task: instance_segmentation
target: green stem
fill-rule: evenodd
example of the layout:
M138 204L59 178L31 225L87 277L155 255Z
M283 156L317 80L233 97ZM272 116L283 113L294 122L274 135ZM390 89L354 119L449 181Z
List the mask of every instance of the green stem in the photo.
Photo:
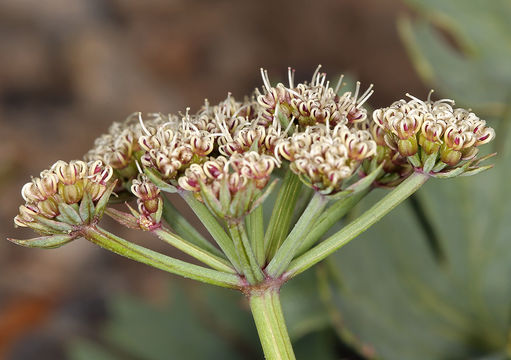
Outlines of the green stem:
M275 254L288 233L294 210L296 202L300 193L299 190L302 184L298 176L288 169L285 176L277 197L265 235L264 242L265 255L268 260Z
M181 194L184 199L214 239L238 273L242 273L242 269L238 255L231 239L222 226L216 219L212 213L208 210L206 206L197 200L191 193L186 192Z
M261 282L264 278L264 274L258 264L254 254L250 245L250 242L246 233L243 222L235 224L229 224L229 229L233 242L241 261L241 265L248 282L253 285Z
M338 200L324 211L311 228L303 241L296 254L296 255L300 255L311 248L331 227L339 221L364 197L369 193L369 189L368 189L347 198Z
M264 245L264 229L263 212L263 208L262 203L248 215L245 219L247 230L250 240L252 248L258 264L261 266L263 265L265 260Z
M266 360L290 360L295 359L295 357L285 323L279 298L279 289L270 289L263 292L250 295L249 302L252 313L263 349Z
M200 247L185 240L174 234L167 229L163 228L159 228L152 231L155 234L162 240L185 253L209 266L213 269L229 273L236 274L236 270L223 258L221 258Z
M224 254L203 236L195 229L172 203L168 200L166 196L162 196L164 204L162 216L166 222L177 234L195 244L209 251L218 256L224 256Z
M82 235L88 240L108 250L125 257L154 267L162 270L188 278L215 285L228 288L239 289L241 285L241 279L236 275L209 269L182 261L159 253L129 242L105 230L98 227L89 226L82 229Z
M269 264L266 268L266 273L271 277L276 278L282 274L288 266L305 238L305 234L310 230L311 226L320 215L328 202L327 198L319 193L315 193L309 204L293 228L293 229L282 244Z
M429 176L422 173L416 172L409 177L403 182L359 217L330 237L299 257L292 261L286 271L285 277L289 278L293 277L309 268L319 262L338 249L346 244L378 221L385 215L416 191L428 180Z

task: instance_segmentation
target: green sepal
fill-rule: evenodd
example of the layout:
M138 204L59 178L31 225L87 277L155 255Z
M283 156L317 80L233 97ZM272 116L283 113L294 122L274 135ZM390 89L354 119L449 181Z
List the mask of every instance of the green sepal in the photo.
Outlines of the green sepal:
M420 168L421 166L421 162L418 154L417 153L412 156L408 156L407 158L411 165L416 168Z
M159 172L154 169L149 168L145 167L147 168L144 168L144 173L152 183L156 185L160 190L169 193L175 193L178 191L176 187L172 185L169 184L162 179Z
M476 166L482 162L487 160L497 155L497 152L494 152L479 158L475 158L471 160L471 164L472 166Z
M464 167L462 166L463 167L458 167L452 170L444 172L441 172L433 174L431 175L437 178L449 178L453 177L458 176L465 171Z
M438 178L449 178L453 177L458 176L466 172L471 172L471 174L466 176L474 175L478 172L471 171L477 169L477 165L483 161L494 156L495 156L496 152L488 155L481 158L475 158L468 161L464 164L452 170L446 172L433 174L431 175ZM485 166L483 170L479 171L480 172L490 168Z
M36 232L42 235L48 235L59 234L63 231L57 230L56 230L50 227L39 222L39 220L35 217L33 218L37 220L35 221L28 222L24 221L23 222L26 226L30 228Z
M137 221L138 218L128 213L120 211L116 209L112 208L107 208L104 213L122 225L127 227L131 229L140 229L140 227Z
M435 166L437 159L438 154L439 153L435 152L428 155L425 155L425 158L423 164L423 172L429 174Z
M94 213L94 205L90 196L87 192L85 192L82 198L79 208L79 214L83 222L87 223L92 217Z
M201 195L205 205L212 213L221 218L223 217L222 210L221 202L219 201L208 187L204 185L202 181L199 181L200 186L201 190Z
M432 172L436 173L441 171L447 166L448 166L447 164L441 161L440 161L433 167Z
M163 201L160 197L158 200L158 207L156 213L154 213L153 218L155 219L156 223L160 223L161 221L163 210Z
M78 212L77 206L70 205L62 202L58 204L58 208L60 212L60 215L59 215L55 218L63 222L70 224L78 225L83 224L83 222Z
M482 172L490 169L494 167L494 163L490 165L484 166L470 169L462 173L460 176L470 176L478 174Z
M18 245L26 247L37 248L50 249L59 247L71 241L77 237L71 235L65 234L57 234L53 235L39 237L30 239L20 240L8 238L8 240Z
M96 206L94 212L94 216L96 219L100 219L102 217L109 200L112 193L117 183L116 179L110 186L108 186L104 193L100 198L96 204Z
M60 233L58 234L71 232L73 230L73 226L67 223L58 221L52 220L40 215L35 215L34 218L37 222L38 223L42 225L49 230L48 232L55 234Z

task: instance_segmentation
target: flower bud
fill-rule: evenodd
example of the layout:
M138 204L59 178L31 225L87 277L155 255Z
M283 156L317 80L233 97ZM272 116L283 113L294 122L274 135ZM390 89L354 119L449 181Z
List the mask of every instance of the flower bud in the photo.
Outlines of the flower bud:
M398 150L400 154L404 157L412 156L416 154L418 151L418 146L417 141L415 137L412 137L405 140L398 140Z
M440 152L440 160L445 163L451 166L455 166L456 165L461 161L462 153L463 152L459 151L446 147L448 146L443 146Z

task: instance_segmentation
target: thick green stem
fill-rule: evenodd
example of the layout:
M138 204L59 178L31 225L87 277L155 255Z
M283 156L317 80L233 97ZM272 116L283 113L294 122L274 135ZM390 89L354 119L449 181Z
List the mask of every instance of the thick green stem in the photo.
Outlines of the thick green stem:
M256 284L260 282L264 279L264 274L258 264L250 244L250 242L246 233L245 227L243 222L239 223L229 224L230 234L240 259L243 272L250 284Z
M196 230L194 226L190 224L187 220L175 206L168 200L166 196L162 196L164 204L162 216L168 225L180 236L218 256L224 256L224 254L203 236Z
M241 285L241 279L236 275L209 269L182 261L159 253L129 242L105 230L98 227L89 226L82 229L82 236L88 240L106 249L125 257L177 275L222 287L239 289Z
M381 219L385 215L420 188L427 180L430 176L417 172L413 174L388 194L360 216L335 234L330 237L299 257L292 261L286 270L285 277L290 278L304 271L319 262L338 249L346 244L361 233Z
M295 357L285 323L280 302L278 289L268 289L268 290L250 295L249 300L250 306L263 349L266 360L288 360L295 359Z
M305 238L305 234L310 230L311 226L321 214L328 201L322 194L316 193L311 200L309 204L293 228L291 232L278 250L275 255L266 268L266 273L271 277L276 278L282 274L288 266Z
M264 229L263 212L263 208L262 203L248 215L245 219L248 234L255 257L259 266L263 265L265 260L264 245Z
M216 270L236 274L236 270L231 265L228 261L215 255L204 249L183 239L164 228L161 228L151 231L155 234L162 240L174 247L189 255Z
M224 253L233 266L234 266L238 273L242 273L242 269L239 258L234 245L231 239L222 226L217 220L212 213L208 210L206 206L194 198L193 194L186 192L181 195L212 236Z
M369 189L344 199L342 199L337 201L325 210L310 229L298 250L296 255L300 255L311 248L331 227L339 221L364 197L369 193Z
M265 235L264 240L264 246L266 258L268 259L272 258L286 237L288 233L294 210L299 194L299 190L302 184L298 176L288 169L285 176L277 197Z

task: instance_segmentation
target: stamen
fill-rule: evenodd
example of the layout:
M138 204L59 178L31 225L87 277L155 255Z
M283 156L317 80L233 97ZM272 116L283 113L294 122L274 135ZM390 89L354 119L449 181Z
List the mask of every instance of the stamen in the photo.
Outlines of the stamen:
M339 79L336 86L334 90L335 94L338 94L339 91L344 84L342 82L344 78L344 74L342 74L339 78Z
M434 89L431 89L428 95L427 100L428 103L431 102L431 97L434 91Z
M141 126L143 130L146 134L146 135L151 136L151 134L145 126L142 118L141 112L138 112L138 118Z
M288 78L289 86L290 88L294 88L294 80L295 70L290 67L288 67Z
M354 100L353 100L355 104L357 102L358 94L359 94L360 86L361 85L360 81L357 81L356 83L356 87L354 96Z
M142 174L144 173L144 169L143 171L142 168L138 162L138 160L135 160L135 164L137 167L139 173Z
M271 93L271 86L269 80L267 71L262 68L260 68L260 70L263 82L266 89L268 93Z
M405 94L405 95L410 98L416 101L425 106L427 105L424 103L425 102L419 99L414 96L413 96L408 93Z
M286 135L290 129L293 124L293 122L295 119L295 118L293 115L288 125L283 133L283 135Z
M314 84L315 81L320 69L321 69L322 65L321 64L319 65L318 66L313 74L312 79L312 81L310 81Z

